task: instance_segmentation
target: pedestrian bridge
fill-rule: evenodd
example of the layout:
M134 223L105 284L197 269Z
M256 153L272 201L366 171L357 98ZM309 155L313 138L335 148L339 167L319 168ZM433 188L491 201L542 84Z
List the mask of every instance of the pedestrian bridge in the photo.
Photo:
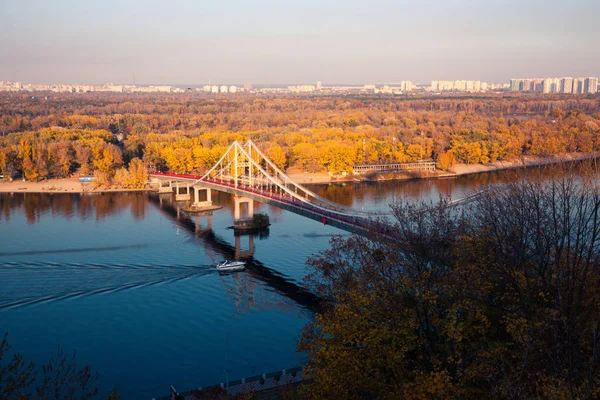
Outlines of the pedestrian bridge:
M203 176L198 175L154 172L149 173L151 183L159 184L159 192L176 190L176 200L191 200L191 188L194 192L194 205L199 209L212 207L211 190L216 190L233 194L235 202L235 221L253 217L253 200L269 204L343 230L365 236L373 225L371 220L379 214L361 212L330 201L318 195L301 185L296 183L262 153L251 140L241 144L235 141L215 165ZM242 217L241 204L247 204L247 213ZM202 201L200 194L206 192Z

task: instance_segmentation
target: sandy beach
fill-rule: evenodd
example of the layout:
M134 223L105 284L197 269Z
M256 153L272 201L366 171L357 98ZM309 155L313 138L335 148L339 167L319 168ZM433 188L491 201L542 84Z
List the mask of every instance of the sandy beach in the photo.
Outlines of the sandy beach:
M67 178L63 179L51 179L38 182L17 180L10 182L0 182L0 193L5 192L3 193L9 192L14 193L18 192L29 193L88 193L111 192L147 191L150 189L134 189L108 188L95 189L91 183L83 183L79 182L78 178Z
M80 183L77 177L62 179L53 179L37 182L20 180L0 182L0 193L14 193L18 192L29 193L90 193L115 192L148 191L153 189L94 188L91 183ZM511 168L539 166L600 157L600 153L570 153L546 157L537 157L527 156L517 161L502 161L491 164L456 164L452 173L440 173L439 177L457 176L478 173L509 169ZM302 172L296 169L290 169L287 174L291 179L300 184L324 184L343 181L334 179L325 172L309 173ZM349 175L346 180L358 180Z
M539 157L531 156L525 156L517 161L501 161L491 164L456 164L454 168L454 175L456 176L469 174L487 172L514 168L540 166L588 159L600 157L600 153L597 152L593 153L569 153L552 156Z

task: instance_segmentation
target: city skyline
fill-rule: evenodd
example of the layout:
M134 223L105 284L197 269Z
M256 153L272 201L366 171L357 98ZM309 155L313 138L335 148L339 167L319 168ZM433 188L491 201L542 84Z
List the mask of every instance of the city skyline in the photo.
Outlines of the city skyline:
M132 0L125 2L115 0L80 2L72 0L58 0L54 2L0 0L0 80L54 83L188 84L208 82L282 84L325 82L331 85L354 83L384 83L407 80L420 84L436 79L472 79L491 82L505 82L516 76L597 76L600 69L600 53L594 51L600 41L600 30L594 23L600 12L600 4L583 0L568 2L531 0L523 2L505 0L484 4L475 0L425 1L420 2L376 0L368 3L351 0L345 2L308 0L297 4L260 0L250 3L237 0L208 4L186 0L168 2Z

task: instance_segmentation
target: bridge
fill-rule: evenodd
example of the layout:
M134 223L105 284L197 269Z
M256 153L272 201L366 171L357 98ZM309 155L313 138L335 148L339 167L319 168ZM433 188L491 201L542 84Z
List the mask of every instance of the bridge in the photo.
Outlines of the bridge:
M353 166L353 172L356 174L363 174L383 172L417 172L434 173L436 169L436 165L435 161L420 160L422 161L397 163L375 164L362 164Z
M234 195L235 206L234 219L236 223L253 217L253 201L259 201L359 235L366 236L372 224L372 218L378 214L361 212L328 200L316 194L305 187L296 183L271 161L265 155L251 140L242 144L236 141L227 150L214 166L203 176L188 174L153 172L149 173L151 183L158 184L159 192L171 192L175 190L177 200L191 200L191 189L194 189L194 206L199 210L212 208L211 190L226 192ZM242 217L242 207L245 203L247 212ZM201 201L201 192L206 194Z

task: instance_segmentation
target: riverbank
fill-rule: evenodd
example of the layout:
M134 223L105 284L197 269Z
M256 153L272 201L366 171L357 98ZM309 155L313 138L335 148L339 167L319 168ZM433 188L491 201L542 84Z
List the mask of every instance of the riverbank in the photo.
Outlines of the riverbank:
M567 162L586 160L600 157L600 152L596 152L592 153L568 153L551 156L538 157L532 156L523 156L520 160L512 161L501 161L491 164L456 164L454 168L454 172L446 175L447 176L457 176L478 173L526 167L531 167L555 164Z
M512 161L500 161L488 164L456 164L451 172L440 172L433 175L428 175L422 178L451 177L517 168L541 166L596 158L600 158L600 152L593 153L569 153L552 156L537 157L533 156L525 156L518 160ZM151 191L153 188L137 189L109 188L94 188L91 183L82 183L76 178L67 178L63 179L54 179L38 182L26 181L0 182L0 193L14 192L31 193L89 193L120 192ZM351 175L337 179L324 172L310 173L300 171L296 169L290 169L287 174L293 181L299 184L325 184L341 182L353 182L371 180L378 180L372 178L358 177ZM412 179L415 177L397 178L398 179Z
M456 164L451 172L438 171L434 174L420 175L402 175L396 174L391 178L392 175L383 173L378 175L360 176L356 176L350 175L336 179L323 172L317 173L304 173L295 171L289 175L296 183L303 184L323 184L347 182L368 181L421 179L455 177L464 175L496 171L518 168L548 165L596 158L600 158L600 152L592 153L568 153L551 156L523 156L519 160L509 161L499 161L494 163L484 164Z
M13 193L17 192L22 193L92 193L115 192L147 191L151 189L134 189L112 188L94 188L92 183L85 183L79 182L78 178L65 178L63 179L51 179L38 182L17 180L10 182L0 182L0 193Z

